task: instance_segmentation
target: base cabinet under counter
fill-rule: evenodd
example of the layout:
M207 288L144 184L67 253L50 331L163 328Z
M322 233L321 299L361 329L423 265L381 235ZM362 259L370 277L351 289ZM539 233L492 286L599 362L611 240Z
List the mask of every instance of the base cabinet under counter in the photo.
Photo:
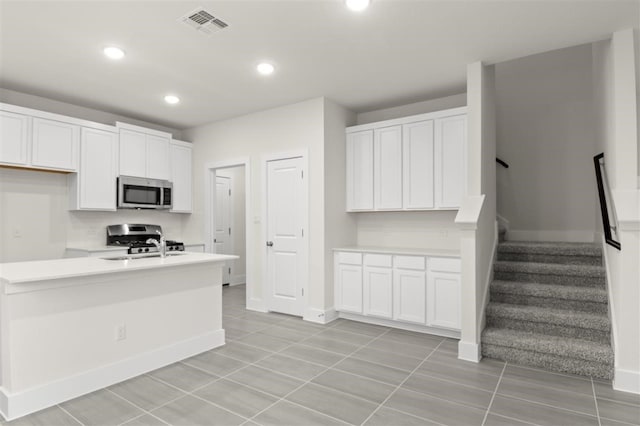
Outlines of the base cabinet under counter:
M459 337L461 322L460 304L461 300L460 259L454 256L410 255L403 253L356 252L336 250L334 254L335 273L334 277L335 295L335 306L341 317L395 327L454 337Z

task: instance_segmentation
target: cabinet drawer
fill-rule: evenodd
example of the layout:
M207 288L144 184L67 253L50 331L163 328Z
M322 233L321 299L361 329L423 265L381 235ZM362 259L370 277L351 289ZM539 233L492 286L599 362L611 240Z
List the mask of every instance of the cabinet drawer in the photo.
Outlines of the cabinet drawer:
M339 252L338 255L338 263L342 264L346 264L361 265L362 263L362 254L360 253L344 252Z
M461 270L461 262L459 258L429 258L429 270L433 271L450 272L459 273Z
M426 266L425 257L421 256L394 256L394 267L396 268L418 270L425 270Z
M391 268L392 264L392 255L370 254L365 254L364 259L364 264L368 266L372 266L385 267Z

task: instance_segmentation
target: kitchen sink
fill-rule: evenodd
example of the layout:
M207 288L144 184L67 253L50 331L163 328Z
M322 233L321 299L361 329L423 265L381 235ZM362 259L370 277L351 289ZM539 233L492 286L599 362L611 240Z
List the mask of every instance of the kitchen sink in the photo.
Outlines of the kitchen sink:
M113 257L103 257L102 260L133 260L140 259L155 258L159 258L162 256L158 253L154 253L150 254L129 255ZM181 255L187 254L183 252L168 252L165 257L169 257Z

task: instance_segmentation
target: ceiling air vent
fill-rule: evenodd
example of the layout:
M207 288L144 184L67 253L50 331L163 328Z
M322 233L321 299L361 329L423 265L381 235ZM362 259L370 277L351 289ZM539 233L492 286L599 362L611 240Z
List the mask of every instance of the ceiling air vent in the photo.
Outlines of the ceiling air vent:
M229 26L227 23L216 17L202 8L198 8L178 20L197 30L202 34L209 36L218 31Z

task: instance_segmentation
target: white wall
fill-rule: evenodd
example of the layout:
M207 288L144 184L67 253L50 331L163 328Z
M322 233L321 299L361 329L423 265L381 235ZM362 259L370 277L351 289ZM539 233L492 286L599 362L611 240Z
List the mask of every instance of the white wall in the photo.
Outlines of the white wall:
M632 29L614 33L612 39L593 44L594 90L597 108L595 121L599 150L605 152L605 165L613 197L612 203L618 218L618 233L621 245L621 251L604 244L608 283L610 310L615 357L614 388L633 392L640 393L640 313L638 309L640 302L640 200L640 192L637 188L637 173L636 152L638 148L635 78L634 39Z
M262 198L263 184L263 157L269 155L304 150L308 152L309 204L309 274L308 295L309 305L322 310L325 306L325 291L324 264L321 260L324 256L324 197L316 194L324 194L324 126L323 122L324 98L317 98L295 104L268 110L185 130L182 135L193 142L194 198L193 212L185 227L185 238L203 238L205 227L205 163L222 162L239 158L249 158L251 166L250 204L247 208L247 213L251 219L247 231L247 256L254 261L247 265L247 281L248 307L259 310L265 310L263 295L263 268L266 257Z
M592 71L591 45L582 45L527 57L496 65L497 121L497 155L512 166L508 169L498 168L498 213L510 222L508 239L515 239L592 241L597 219L596 194L592 159L597 153L593 109Z
M245 185L245 166L237 166L235 167L225 168L216 170L216 175L230 177L232 188L231 202L232 206L232 213L231 222L233 241L233 254L240 257L232 262L231 284L240 284L245 283L246 273L246 228Z
M109 125L114 125L118 121L171 133L175 139L181 139L181 132L176 129L104 111L79 106L42 97L14 91L8 89L0 88L0 102L43 111L65 115Z
M353 214L346 213L346 141L345 127L355 124L355 114L331 100L325 99L324 110L324 138L325 186L324 190L325 204L325 242L324 259L325 281L325 307L329 308L334 306L333 259L333 248L356 244L356 219Z
M466 93L462 93L442 98L433 99L400 106L361 113L357 114L357 125L364 124L391 119L432 112L447 109L465 106L467 105L467 100Z

